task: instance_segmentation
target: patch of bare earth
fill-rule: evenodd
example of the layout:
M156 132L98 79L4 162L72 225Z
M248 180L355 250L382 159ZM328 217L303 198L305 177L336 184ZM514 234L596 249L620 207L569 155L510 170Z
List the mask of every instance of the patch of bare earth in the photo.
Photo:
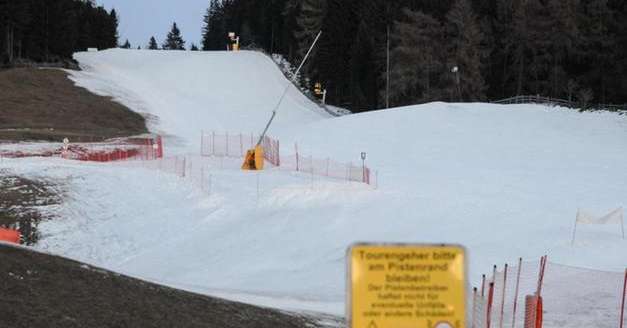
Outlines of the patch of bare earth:
M137 135L147 132L145 117L108 98L96 95L83 88L77 87L68 77L68 72L57 69L15 68L0 71L0 140L11 141L38 140L59 142L66 137L75 142L99 141L111 138Z
M50 215L44 213L40 210L45 207L60 204L62 199L61 193L58 187L52 182L43 180L37 181L14 175L6 171L0 171L0 227L16 229L20 231L22 235L22 243L28 245L34 245L38 240L40 235L38 229L38 225L42 220L53 219Z
M0 326L8 328L101 327L191 327L224 328L274 328L321 327L317 321L301 315L253 306L195 294L161 286L135 279L67 259L0 244Z

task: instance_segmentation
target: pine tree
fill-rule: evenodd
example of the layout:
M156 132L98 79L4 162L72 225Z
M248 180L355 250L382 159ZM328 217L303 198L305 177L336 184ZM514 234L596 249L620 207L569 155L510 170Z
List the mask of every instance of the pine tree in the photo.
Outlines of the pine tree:
M581 42L577 42L577 52L578 62L582 63L583 68L580 74L582 82L585 81L592 87L600 102L606 103L608 99L609 88L615 70L614 65L618 58L614 57L618 51L614 51L616 48L616 36L610 33L611 27L616 24L614 20L614 16L611 9L609 8L607 0L591 0L583 4L579 16L579 30L581 34Z
M119 19L116 11L113 7L108 15L110 20L106 28L106 33L107 35L105 43L102 48L115 48L118 43L119 36L117 30L118 32Z
M88 47L97 47L101 49L117 47L117 14L112 15L101 7L96 7L92 1L58 0L53 1L39 0L0 0L0 64L11 63L17 59L23 59L41 62L63 61L70 58L75 51L83 51ZM107 43L110 39L115 41Z
M368 69L373 59L373 55L374 41L367 25L365 21L362 20L352 47L350 53L351 60L349 62L351 101L351 110L355 112L363 111L370 106L373 102L376 104L378 93L376 89L376 77L371 70Z
M612 88L607 92L612 96L605 101L610 102L627 104L627 74L624 73L627 72L627 3L623 0L608 0L608 6L613 13L613 19L607 35L613 35L616 44L615 51L612 52L613 56L610 57L612 62L612 68L611 79L608 83L608 88Z
M4 33L0 37L4 42L4 49L5 58L8 63L12 63L15 57L20 57L22 45L22 41L25 37L24 33L31 18L31 10L27 1L5 1L4 3L0 3L0 19L3 24L2 29Z
M199 51L199 48L193 43L192 42L190 50L193 51Z
M492 90L492 95L502 98L506 98L513 93L512 83L514 76L514 71L512 61L517 44L515 36L513 19L514 13L514 0L502 0L497 3L494 26L494 48L491 54L493 67L491 67L494 77L489 83Z
M241 26L240 33L239 32L240 42L240 47L256 46L256 42L255 41L256 37L253 33L249 23L246 21L244 21Z
M512 11L511 44L513 45L512 52L512 63L515 75L514 80L515 80L514 93L516 95L522 95L524 90L523 88L526 81L526 73L528 62L530 61L527 57L527 53L532 47L532 42L530 34L531 17L533 17L529 12L527 0L513 0ZM533 1L537 0L529 0Z
M124 44L120 46L120 48L125 49L130 49L131 47L131 45L128 39L127 38Z
M157 42L154 36L151 36L150 41L149 39L148 49L151 50L159 50Z
M208 8L203 20L202 41L202 50L206 51L211 50L224 50L226 46L226 36L225 9L222 1L216 0L211 0L209 8Z
M443 30L441 23L432 16L420 12L416 12L406 9L404 13L406 17L403 21L396 22L393 37L395 46L391 53L391 79L390 98L392 103L398 105L405 105L420 102L425 102L440 99L442 92L437 76L444 74L444 65L442 56Z
M549 50L552 56L552 65L549 78L550 84L550 93L546 92L553 97L560 98L565 94L565 87L569 78L567 71L567 62L569 54L571 54L578 44L580 37L577 21L577 9L579 0L549 0L547 4L547 8L551 14L552 30L549 36L550 45Z
M180 31L177 26L175 21L172 26L171 30L168 34L166 40L162 46L163 50L185 50L185 42L182 38Z
M455 72L449 74L451 81L450 86L456 85L457 97L451 97L451 100L456 99L460 101L476 101L484 99L484 81L481 72L481 44L483 36L479 29L477 18L474 14L469 0L457 0L447 15L447 40L449 48L449 68L457 67ZM450 92L450 94L455 94L455 92Z
M327 0L303 0L301 3L300 12L296 20L299 27L299 30L295 32L295 37L298 42L298 46L297 53L300 58L304 57L316 36L321 29L323 24L323 21L327 14Z

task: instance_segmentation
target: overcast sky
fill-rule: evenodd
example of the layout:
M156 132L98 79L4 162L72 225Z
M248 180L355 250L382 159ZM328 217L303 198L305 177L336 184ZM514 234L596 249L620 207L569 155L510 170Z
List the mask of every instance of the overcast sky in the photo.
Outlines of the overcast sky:
M179 28L186 43L186 48L189 49L192 42L199 44L201 37L202 20L210 1L206 0L185 0L181 1L173 0L96 0L97 4L103 6L108 10L115 7L120 19L119 32L121 44L128 39L133 47L140 45L145 48L151 36L155 36L160 47L175 20Z

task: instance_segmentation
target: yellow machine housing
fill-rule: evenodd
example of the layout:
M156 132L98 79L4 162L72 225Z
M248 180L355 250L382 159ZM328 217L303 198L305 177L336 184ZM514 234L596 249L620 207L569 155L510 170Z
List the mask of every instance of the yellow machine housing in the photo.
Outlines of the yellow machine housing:
M264 151L262 145L258 145L253 149L248 150L242 168L244 170L263 170L264 166Z
M318 83L315 83L314 90L315 95L319 96L322 95L322 86L320 82L316 82Z

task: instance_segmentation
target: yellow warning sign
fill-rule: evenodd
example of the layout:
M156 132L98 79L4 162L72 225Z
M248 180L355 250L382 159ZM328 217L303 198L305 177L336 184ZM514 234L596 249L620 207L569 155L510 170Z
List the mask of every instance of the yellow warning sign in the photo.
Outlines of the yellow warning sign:
M351 328L465 328L465 302L466 284L465 251L463 247L452 245L410 245L406 244L390 245L356 244L349 249L348 295L349 299L348 315Z

